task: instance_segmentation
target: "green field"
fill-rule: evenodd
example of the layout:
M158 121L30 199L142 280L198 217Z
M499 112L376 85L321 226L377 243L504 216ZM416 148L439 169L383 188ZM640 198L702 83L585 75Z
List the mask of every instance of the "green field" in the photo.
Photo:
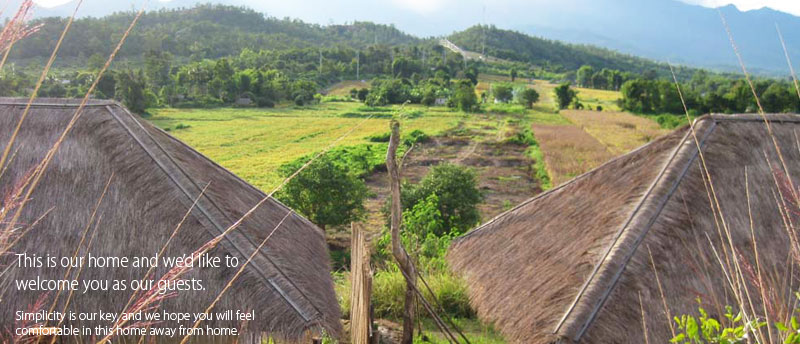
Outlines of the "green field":
M333 102L299 108L289 107L270 109L234 108L206 109L153 109L148 120L196 149L257 187L267 192L278 185L282 179L277 170L281 165L306 155L321 151L354 127L361 125L337 145L351 145L367 143L370 136L388 132L390 116L399 112L399 107L381 108L376 112L357 103ZM403 113L413 113L417 117L403 120L403 130L408 131L419 129L430 135L435 135L455 126L464 115L444 108L430 108L406 106Z

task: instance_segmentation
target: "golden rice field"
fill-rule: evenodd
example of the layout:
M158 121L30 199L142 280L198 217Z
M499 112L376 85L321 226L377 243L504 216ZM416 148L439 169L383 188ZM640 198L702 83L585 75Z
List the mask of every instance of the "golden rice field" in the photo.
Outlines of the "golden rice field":
M389 132L389 118L376 118L370 119L342 117L345 113L358 114L359 103L324 103L319 105L299 108L253 109L226 108L216 109L153 109L149 120L199 151L213 160L262 190L269 191L280 183L282 179L277 170L281 165L306 155L320 151L354 127L361 125L336 145L348 145L368 143L369 136ZM403 127L405 131L419 129L430 135L435 135L457 125L463 114L439 108L428 111L420 108L425 114L413 119L404 120ZM368 116L369 112L362 112L362 116ZM416 109L407 107L408 112Z
M624 154L657 138L670 132L670 130L661 128L659 124L652 120L622 112L607 112L566 110L561 112L563 116L590 134L607 147L610 151L616 155Z
M577 96L580 102L587 108L596 109L598 105L603 107L603 111L620 111L617 101L620 97L620 93L616 91L602 90L575 87L572 88L578 92ZM540 95L540 104L545 105L551 108L555 106L554 89L559 85L545 80L534 80L533 87Z
M533 124L532 129L543 153L547 171L551 178L552 185L556 186L590 170L613 158L614 154L610 153L603 144L579 127L571 124Z

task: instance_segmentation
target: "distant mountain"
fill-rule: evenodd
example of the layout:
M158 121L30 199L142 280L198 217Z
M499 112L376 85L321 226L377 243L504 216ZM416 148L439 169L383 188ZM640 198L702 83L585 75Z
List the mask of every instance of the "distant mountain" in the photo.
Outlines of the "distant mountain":
M717 10L673 0L514 0L491 2L484 0L372 1L368 0L306 0L288 1L266 0L174 0L167 2L150 0L150 9L189 7L208 2L247 6L259 12L278 18L290 17L322 25L360 21L389 24L418 37L440 36L463 30L482 22L548 39L605 47L625 53L665 61L726 70L737 70L738 66ZM787 68L775 29L776 22L781 27L792 57L800 62L800 17L766 8L743 12L731 5L718 9L729 21L730 28L749 67L772 73L786 73ZM121 11L129 11L133 4L141 5L145 0L85 0L79 16L102 16ZM65 16L71 14L74 2L51 9L36 8L36 16ZM11 8L19 1L11 0Z
M743 12L731 5L716 9L712 9L676 1L652 0L573 0L556 16L551 16L546 12L530 12L530 24L515 24L514 28L530 34L572 42L594 44L641 56L699 66L738 71L738 64L720 18L720 13L725 17L745 62L750 68L786 73L788 69L775 27L779 25L784 35L790 54L800 63L800 18L792 15L767 8Z
M450 41L464 49L479 52L484 49L487 55L504 59L549 66L551 69L576 70L583 65L590 65L599 69L605 68L638 73L643 73L649 70L653 70L665 77L669 74L669 68L665 63L661 63L648 59L620 53L612 50L586 45L571 44L531 36L517 31L505 30L492 26L475 26L466 30L452 34L448 37ZM692 71L686 68L676 68L680 72L687 72L682 76L687 77Z

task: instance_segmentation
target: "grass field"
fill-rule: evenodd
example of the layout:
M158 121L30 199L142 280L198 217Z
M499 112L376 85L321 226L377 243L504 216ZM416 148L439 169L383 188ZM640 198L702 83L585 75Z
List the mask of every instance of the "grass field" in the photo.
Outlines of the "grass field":
M427 107L416 105L372 108L356 102L330 102L304 107L284 106L271 109L239 108L197 109L151 109L149 120L264 191L270 191L283 179L278 170L280 166L322 150L354 127L359 127L336 144L340 146L372 144L369 137L387 133L390 118L402 112L405 116L402 125L404 133L418 129L435 138L414 148L404 167L404 177L416 181L424 176L432 163L451 162L470 167L479 173L480 187L486 194L486 201L479 209L488 218L540 192L545 185L542 181L549 179L548 187L558 185L667 132L652 119L618 112L575 111L567 110L555 113L552 95L553 84L539 80L518 79L515 84L535 88L540 91L541 101L528 111L518 104L483 104L484 113L468 114L442 107ZM367 201L367 207L375 218L366 220L378 229L384 221L379 209L383 206L386 186L385 176L377 171L365 179L374 195ZM490 328L474 319L458 319L459 324L474 343L496 344L504 343L503 338ZM608 109L619 95L615 92L578 89L581 101L594 107L599 104ZM351 88L359 88L366 85L355 81L340 83L329 89L327 94L348 95ZM508 142L530 126L537 143L521 146ZM425 327L431 343L440 343L444 338L427 322ZM494 82L506 81L507 77L500 76L481 80L478 91ZM329 240L335 240L336 234L329 234Z
M371 114L378 116L390 114L396 109L380 112L359 111L361 105L357 103L341 103L337 102L299 108L290 107L271 109L153 109L149 120L241 177L250 183L267 192L279 184L282 179L278 172L278 167L297 158L322 150L356 125L361 125L337 145L349 145L367 143L370 136L388 132L389 118L364 119ZM405 107L406 111L426 111L414 119L405 119L403 127L405 131L420 129L430 135L435 135L457 125L463 114L442 109L427 111L421 107Z
M576 111L562 111L563 116L582 128L606 146L610 151L616 155L624 154L671 131L664 129L657 123L650 119L622 112L616 112Z

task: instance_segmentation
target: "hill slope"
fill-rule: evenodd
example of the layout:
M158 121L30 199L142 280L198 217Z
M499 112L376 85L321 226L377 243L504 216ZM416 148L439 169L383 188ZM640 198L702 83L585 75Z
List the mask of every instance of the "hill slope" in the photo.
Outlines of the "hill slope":
M474 26L466 30L452 34L449 39L461 48L472 51L481 52L485 43L486 54L493 57L548 66L552 69L576 70L583 65L590 65L596 68L607 68L638 73L642 73L649 70L654 70L664 76L670 71L666 64L647 59L624 54L607 49L586 45L570 44L527 35L518 31L504 30L491 26ZM689 69L679 68L679 72L685 72Z
M371 44L377 40L386 45L401 45L417 43L419 39L404 33L391 26L362 22L358 22L348 25L332 25L324 26L306 23L299 20L271 18L253 10L240 7L217 5L202 5L188 9L150 11L145 14L121 51L120 58L138 57L148 50L164 50L180 57L207 58L236 55L245 48L255 50L266 49L277 50L315 46L343 46L362 47ZM113 44L134 17L133 12L121 12L99 18L87 17L76 20L61 49L59 56L69 58L84 58L96 53L103 55L109 54ZM15 46L12 52L12 59L24 59L48 56L67 19L60 17L35 19L33 23L44 23L42 30Z

